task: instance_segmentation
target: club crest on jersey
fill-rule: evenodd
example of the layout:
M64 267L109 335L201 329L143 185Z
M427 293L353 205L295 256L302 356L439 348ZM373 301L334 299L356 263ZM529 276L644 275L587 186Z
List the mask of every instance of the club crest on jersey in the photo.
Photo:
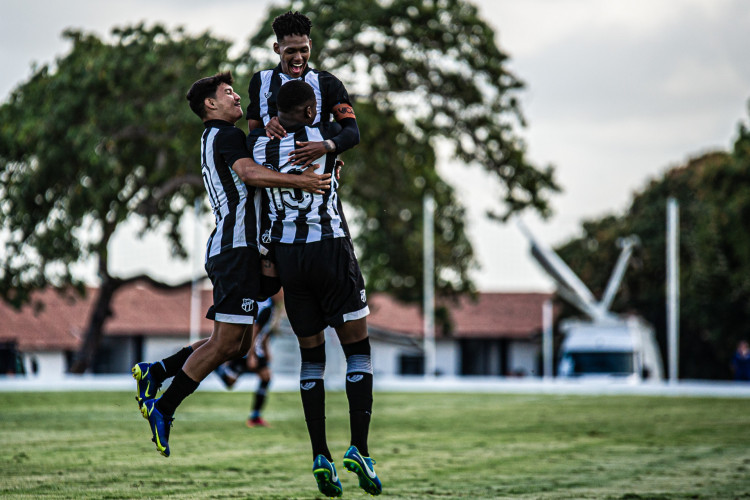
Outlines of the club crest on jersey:
M364 289L363 288L360 292L360 296L361 300L363 303L366 302L366 293Z
M252 311L254 306L254 302L252 299L248 298L243 298L241 307L243 311L247 312L251 312Z
M273 92L269 91L264 93L264 97L267 99L271 97L272 93Z

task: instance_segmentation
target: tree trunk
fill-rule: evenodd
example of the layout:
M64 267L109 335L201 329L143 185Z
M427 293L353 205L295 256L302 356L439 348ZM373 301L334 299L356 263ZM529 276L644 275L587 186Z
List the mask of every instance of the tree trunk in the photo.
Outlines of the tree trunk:
M104 326L106 322L112 314L110 305L115 291L121 286L122 280L111 279L105 279L97 291L97 296L94 304L94 308L89 318L89 323L81 346L75 357L70 369L70 373L82 374L92 366L102 338Z

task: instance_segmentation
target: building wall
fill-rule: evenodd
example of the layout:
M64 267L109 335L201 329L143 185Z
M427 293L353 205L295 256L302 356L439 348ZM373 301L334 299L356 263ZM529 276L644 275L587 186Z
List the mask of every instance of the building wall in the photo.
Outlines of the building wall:
M507 373L512 375L533 376L541 376L542 374L538 372L538 368L540 352L540 347L538 344L524 341L514 341L509 344L509 356Z
M65 351L29 351L23 353L23 361L26 374L30 377L49 378L54 378L61 377L67 372L67 363ZM37 370L34 374L33 366L35 363Z

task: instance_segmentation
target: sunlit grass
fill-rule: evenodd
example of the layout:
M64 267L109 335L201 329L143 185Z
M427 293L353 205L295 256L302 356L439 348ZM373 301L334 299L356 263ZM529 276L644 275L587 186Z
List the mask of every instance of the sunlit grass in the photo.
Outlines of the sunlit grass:
M750 498L750 399L474 394L410 394L376 393L370 444L387 498L522 498L526 499L593 498L629 499L644 498ZM0 498L237 498L260 499L321 498L311 474L312 459L298 393L271 393L265 415L274 427L247 429L244 424L251 396L247 393L197 392L179 408L170 440L172 456L165 459L154 450L147 422L141 417L131 392L0 393ZM329 446L339 464L348 444L348 417L344 393L334 391L327 396ZM338 466L346 498L367 498L353 475Z

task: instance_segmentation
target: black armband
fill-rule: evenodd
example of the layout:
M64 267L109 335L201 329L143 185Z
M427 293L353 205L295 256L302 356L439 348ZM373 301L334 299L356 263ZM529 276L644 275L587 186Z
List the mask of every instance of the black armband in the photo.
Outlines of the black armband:
M345 118L338 122L342 129L339 134L332 138L333 141L336 145L336 153L340 154L347 150L352 148L358 144L360 140L360 136L357 124L356 119L352 118Z

